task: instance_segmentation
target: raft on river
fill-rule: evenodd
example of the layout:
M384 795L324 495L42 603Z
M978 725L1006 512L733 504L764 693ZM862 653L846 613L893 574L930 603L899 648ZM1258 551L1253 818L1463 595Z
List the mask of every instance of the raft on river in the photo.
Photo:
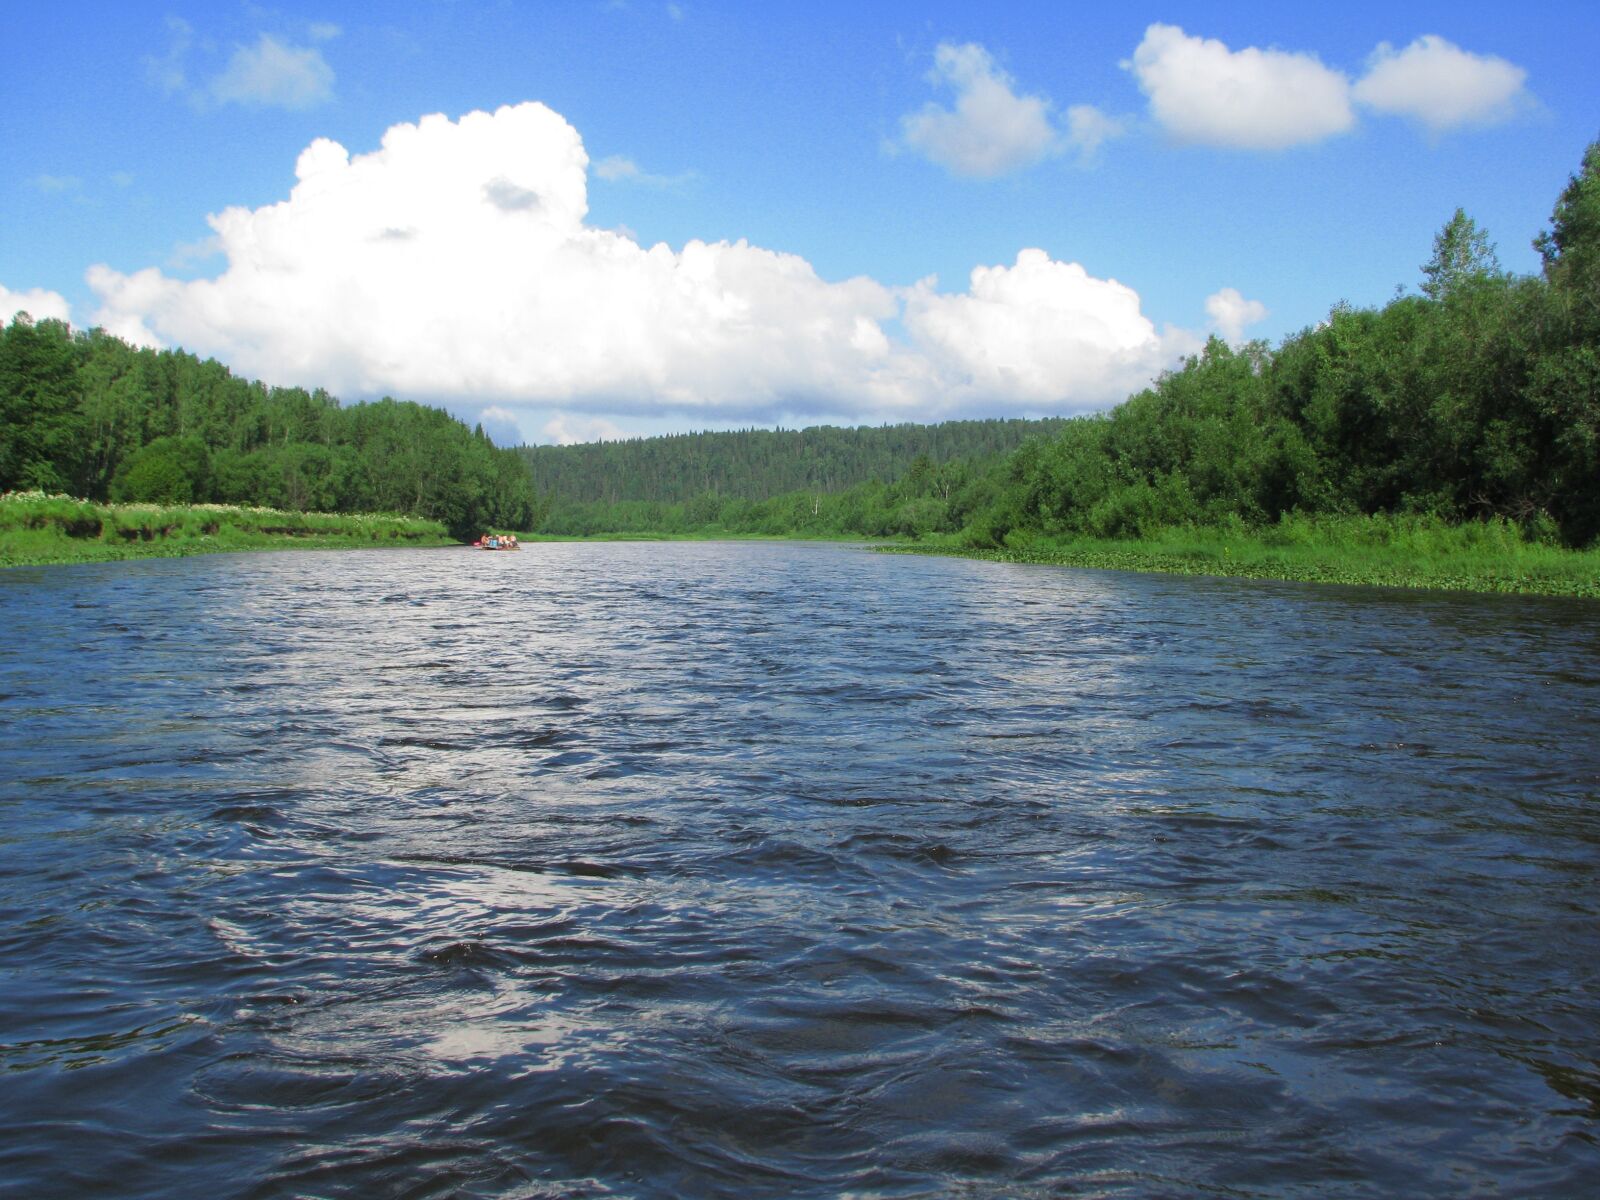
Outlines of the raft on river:
M518 550L520 547L514 535L507 535L503 536L490 534L482 537L473 543L473 548L487 550Z

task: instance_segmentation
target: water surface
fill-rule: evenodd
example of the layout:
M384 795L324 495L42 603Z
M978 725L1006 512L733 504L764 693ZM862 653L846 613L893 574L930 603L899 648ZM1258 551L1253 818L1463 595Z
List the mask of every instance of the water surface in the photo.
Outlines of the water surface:
M875 555L845 547L760 544L552 545L492 556L465 550L271 554L0 571L0 1179L22 1196L1421 1196L1586 1194L1600 1170L1600 605L1188 579Z

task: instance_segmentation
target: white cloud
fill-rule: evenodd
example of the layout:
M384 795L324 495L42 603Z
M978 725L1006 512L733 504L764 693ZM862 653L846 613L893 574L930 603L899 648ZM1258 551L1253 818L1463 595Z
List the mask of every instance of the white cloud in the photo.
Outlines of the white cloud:
M17 313L26 311L34 320L51 319L70 321L70 304L60 293L37 288L15 293L0 283L0 326L8 325Z
M254 47L237 47L226 69L210 85L211 96L218 102L295 109L306 109L331 99L334 73L317 48L289 45L264 32Z
M602 441L621 441L641 436L623 429L607 419L596 417L582 417L567 413L558 413L544 424L541 431L548 444L569 445Z
M1258 300L1247 300L1236 288L1226 287L1205 298L1205 310L1210 319L1212 329L1226 341L1236 343L1242 341L1244 329L1265 319L1268 315L1268 309Z
M76 176L58 176L47 174L41 174L29 180L29 184L38 191L48 194L55 194L81 191L82 179Z
M221 244L214 234L188 242L179 243L174 246L165 264L170 270L189 271L220 255L222 251Z
M575 129L542 104L528 103L450 121L440 114L390 128L376 152L354 156L329 139L317 139L298 157L297 182L286 200L257 209L231 208L209 219L226 265L216 277L182 281L152 267L130 274L95 265L87 277L101 304L94 321L139 344L176 343L274 383L319 384L353 399L382 393L448 403L467 413L486 405L564 413L552 438L575 429L576 413L622 418L674 413L706 422L803 418L934 419L977 405L987 411L1070 411L1112 404L1192 347L1177 335L1156 333L1131 289L1030 249L1011 266L979 267L966 295L941 295L929 281L899 291L867 278L827 282L802 258L737 241L642 247L632 237L586 224L588 156ZM906 336L889 336L896 317Z
M1091 159L1102 144L1122 135L1126 130L1126 123L1120 119L1111 117L1092 105L1073 105L1067 109L1067 142L1080 151L1081 157L1085 160Z
M170 44L167 54L161 57L147 56L143 59L148 80L167 94L171 95L185 90L187 86L185 60L194 40L192 27L185 21L175 16L167 16L166 23L170 37Z
M693 172L688 172L675 176L660 175L644 171L632 160L626 156L612 155L596 161L591 165L594 175L603 181L629 183L653 187L673 187L693 179Z
M1013 82L982 45L941 43L937 48L931 82L953 86L957 92L954 111L933 103L901 119L903 144L958 175L983 178L995 176L1033 164L1058 149L1058 137L1049 117L1050 102L1039 96L1018 96L1013 90Z
M500 406L491 405L479 410L475 423L481 428L494 444L501 446L517 445L523 441L517 417L513 411Z
M1470 53L1437 35L1424 35L1399 52L1387 42L1379 46L1370 59L1368 74L1355 85L1354 96L1359 102L1379 112L1412 117L1436 134L1463 125L1492 123L1512 115L1527 98L1523 88L1527 71L1501 58Z
M637 165L627 157L612 155L593 163L595 176L606 181L617 181L637 178L641 173Z
M144 63L149 81L168 95L181 95L192 107L202 110L216 104L234 103L254 107L311 108L333 98L334 72L317 47L295 45L263 32L253 46L237 46L224 69L205 85L190 82L189 57L197 42L193 26L178 17L167 17L170 46L164 57L145 56ZM330 23L312 23L307 32L312 42L326 42L340 35L339 27ZM202 54L212 49L209 42L201 42Z
M960 404L1083 410L1108 406L1140 387L1197 343L1194 336L1173 331L1160 335L1142 312L1138 293L1116 281L1092 278L1080 264L1054 261L1041 249L1024 249L1013 266L978 267L972 271L969 292L957 295L937 294L928 280L915 286L907 296L904 324L932 367L940 389Z
M1179 141L1237 148L1274 150L1319 141L1346 131L1354 124L1348 77L1323 65L1314 55L1251 47L1233 52L1222 41L1189 36L1178 26L1151 24L1126 67L1132 71L1148 99L1152 117Z

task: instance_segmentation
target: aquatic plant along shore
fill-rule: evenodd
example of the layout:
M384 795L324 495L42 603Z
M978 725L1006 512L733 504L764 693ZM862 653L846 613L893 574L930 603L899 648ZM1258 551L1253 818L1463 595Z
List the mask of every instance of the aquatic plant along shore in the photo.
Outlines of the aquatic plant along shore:
M1143 539L1013 537L1004 548L977 548L953 539L877 546L885 552L955 555L992 561L1048 564L1095 569L1186 575L1492 593L1513 593L1600 599L1600 550L1571 550L1530 539L1514 524L1501 520L1454 525L1424 518L1377 517L1311 518L1291 516L1265 529L1192 526L1162 529Z
M171 557L244 550L450 545L455 542L440 521L393 514L331 513L288 511L264 507L221 505L107 504L39 492L0 494L0 567L155 557Z

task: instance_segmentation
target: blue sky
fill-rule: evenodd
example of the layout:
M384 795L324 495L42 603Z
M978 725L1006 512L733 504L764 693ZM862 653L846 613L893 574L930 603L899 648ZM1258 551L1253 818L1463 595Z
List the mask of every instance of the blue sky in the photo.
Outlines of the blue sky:
M1321 319L1336 300L1373 306L1416 284L1434 234L1459 204L1489 231L1508 270L1536 270L1530 243L1600 124L1600 19L1592 5L1211 5L911 4L527 3L445 0L393 5L68 3L8 6L0 57L0 301L160 345L181 345L273 383L324 384L347 401L383 394L444 404L509 440L547 441L679 429L1089 411L1109 405L1212 334L1275 340Z

